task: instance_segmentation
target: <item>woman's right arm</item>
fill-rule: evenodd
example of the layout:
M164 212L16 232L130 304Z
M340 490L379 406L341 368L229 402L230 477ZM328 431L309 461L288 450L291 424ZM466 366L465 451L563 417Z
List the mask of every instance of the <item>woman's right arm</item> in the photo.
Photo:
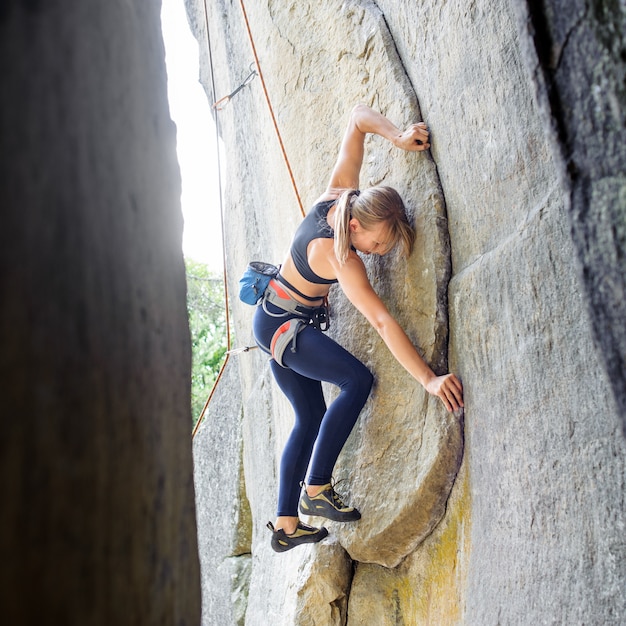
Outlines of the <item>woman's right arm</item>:
M346 189L357 189L359 185L359 177L364 155L364 142L367 134L376 134L382 136L399 148L408 151L421 151L426 150L430 147L428 130L423 122L411 125L403 132L382 114L361 103L353 108L350 117L325 195L336 197Z
M404 331L372 288L367 276L363 262L356 254L352 253L344 265L335 267L340 286L350 301L366 318L377 331L398 362L432 395L439 397L449 412L464 406L462 384L454 374L437 376L419 354Z

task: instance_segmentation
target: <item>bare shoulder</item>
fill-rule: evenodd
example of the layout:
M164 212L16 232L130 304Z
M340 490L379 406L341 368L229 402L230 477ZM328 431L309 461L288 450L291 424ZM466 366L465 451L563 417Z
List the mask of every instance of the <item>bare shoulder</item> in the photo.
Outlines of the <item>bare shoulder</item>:
M338 199L345 190L346 189L340 188L331 188L329 187L315 202L314 204Z
M345 262L341 265L334 254L330 258L337 277L340 283L355 284L363 284L363 282L370 284L363 260L358 255L351 249Z
M384 304L374 290L370 282L362 259L352 251L347 260L337 271L337 277L341 288L348 299L366 318L376 329L382 322L388 318L389 314Z

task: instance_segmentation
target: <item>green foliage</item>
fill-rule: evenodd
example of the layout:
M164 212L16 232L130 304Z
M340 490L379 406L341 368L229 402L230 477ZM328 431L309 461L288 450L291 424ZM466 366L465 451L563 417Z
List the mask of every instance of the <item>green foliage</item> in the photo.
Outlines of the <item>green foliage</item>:
M186 259L187 289L187 304L192 344L192 413L194 424L198 420L224 360L227 347L227 338L225 302L223 279L210 271L207 265Z

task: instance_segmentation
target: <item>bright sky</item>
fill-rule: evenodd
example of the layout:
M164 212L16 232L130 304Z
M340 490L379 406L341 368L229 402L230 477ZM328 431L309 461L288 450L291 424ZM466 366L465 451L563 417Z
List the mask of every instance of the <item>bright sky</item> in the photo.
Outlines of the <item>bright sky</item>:
M214 271L221 272L223 266L217 161L214 126L209 103L204 91L199 82L198 45L190 30L186 16L184 0L162 0L162 27L166 51L166 61L168 76L168 90L171 116L177 127L177 151L182 180L182 192L181 201L184 220L183 250L185 257L208 264Z

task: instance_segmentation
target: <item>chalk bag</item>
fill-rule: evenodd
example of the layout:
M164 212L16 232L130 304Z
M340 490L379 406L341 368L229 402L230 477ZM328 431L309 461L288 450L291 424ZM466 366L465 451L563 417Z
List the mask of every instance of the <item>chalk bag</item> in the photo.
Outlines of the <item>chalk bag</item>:
M258 261L251 261L248 265L244 273L239 281L239 297L242 302L251 305L255 305L259 303L271 279L275 277L279 272L279 268L271 264Z

